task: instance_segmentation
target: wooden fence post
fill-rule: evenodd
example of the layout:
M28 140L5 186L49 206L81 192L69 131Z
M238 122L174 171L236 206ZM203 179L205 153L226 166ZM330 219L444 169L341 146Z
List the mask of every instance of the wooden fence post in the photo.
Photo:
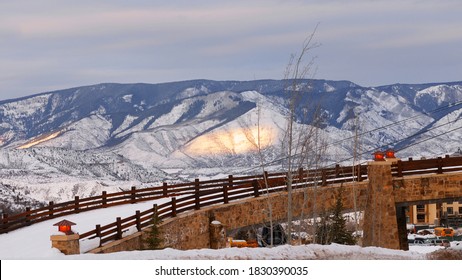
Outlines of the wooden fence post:
M339 164L336 164L335 167L335 178L338 178L340 174L340 168Z
M398 160L397 165L398 178L399 177L403 177L403 164L401 160Z
M442 174L443 172L443 159L440 157L438 157L437 160L437 174Z
M358 164L356 167L356 174L353 175L356 175L356 178L358 182L361 182L363 180L362 177L362 169L361 164Z
M9 222L8 219L8 215L7 213L3 213L2 222L2 230L5 230L5 232L9 232L9 230L7 230L7 226L5 225Z
M96 237L100 238L99 247L103 246L102 245L101 238L102 237L101 230L101 226L102 225L98 224L95 227L95 233Z
M51 201L50 200L48 208L49 212L49 217L52 218L54 214L54 203L55 202Z
M304 171L303 167L300 167L298 171L299 183L301 183L303 181L304 177Z
M163 197L167 197L168 195L168 193L167 182L163 182L162 193L163 191Z
M122 229L121 218L119 217L117 217L116 220L117 234L116 239L122 239Z
M252 181L252 185L254 192L254 197L259 197L258 181L256 179Z
M174 197L172 197L171 201L172 207L171 205L172 209L172 217L176 217L177 213L176 212L176 198Z
M31 224L30 221L30 213L27 212L30 212L31 210L31 208L30 207L26 207L26 213L27 213L25 217L25 221L26 225L30 225Z
M264 171L263 174L263 180L264 186L263 186L267 192L268 190L269 192L269 190L271 186L270 186L268 178L269 178L269 175L267 171Z
M225 182L223 185L223 194L224 204L228 204L229 203L228 192L228 188L232 187L233 183L233 177L234 176L230 175L228 177L228 181L227 185Z
M200 184L199 179L195 179L195 184L194 182L195 190L195 210L199 210L200 208L200 192L199 194L200 188Z
M157 204L153 204L153 214L156 214L157 216L158 209L158 205Z
M327 177L326 170L323 169L321 172L322 183L321 186L326 186L327 184Z
M138 231L141 231L141 219L140 210L136 210L136 227Z
M101 237L101 225L99 224L98 223L95 227L95 233L96 237L100 237L99 238Z
M79 196L75 196L74 202L75 208L74 206L74 211L75 213L79 213Z
M102 204L103 208L107 208L107 193L106 191L102 191Z
M131 188L131 204L135 204L136 202L136 188L137 187L133 186Z
M158 206L157 204L153 204L153 216L157 217L158 221L159 220L158 213Z

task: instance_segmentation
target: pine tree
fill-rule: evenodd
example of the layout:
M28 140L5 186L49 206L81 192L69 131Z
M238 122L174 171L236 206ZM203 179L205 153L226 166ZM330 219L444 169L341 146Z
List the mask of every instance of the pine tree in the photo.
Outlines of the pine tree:
M321 244L328 244L335 243L347 245L353 245L357 243L351 232L346 229L346 221L342 214L343 210L343 186L341 186L337 194L335 204L330 212L331 213L324 213L321 215L321 219L317 226L316 235L316 243Z
M330 243L335 243L349 245L353 245L357 243L351 232L346 229L346 221L342 214L343 208L343 186L341 186L337 194L336 201L335 205L332 210L330 230L330 237L329 239Z
M152 223L151 229L148 236L145 240L145 242L147 246L146 250L152 250L161 249L160 247L162 243L161 232L159 228L159 224L161 221L157 214L157 211L155 211L151 219L151 225Z

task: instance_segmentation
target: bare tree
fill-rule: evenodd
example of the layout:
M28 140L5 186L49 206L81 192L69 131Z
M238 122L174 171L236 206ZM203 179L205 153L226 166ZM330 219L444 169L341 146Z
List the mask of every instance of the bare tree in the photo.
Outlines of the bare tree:
M297 119L297 109L299 104L302 99L302 95L310 91L310 86L306 79L314 77L315 71L314 66L315 56L307 59L313 49L320 45L313 40L318 26L316 26L313 32L307 37L303 43L300 53L291 55L290 59L285 71L284 78L286 82L285 91L289 98L286 134L284 140L285 147L283 156L286 160L287 168L287 178L288 210L287 223L288 239L289 245L292 241L293 204L293 184L294 180L293 175L294 170L298 169L303 161L303 156L309 150L306 145L310 143L306 137L312 135L311 133L304 134L300 132L296 133L295 127Z
M268 219L270 226L270 244L268 244L271 248L274 244L273 243L274 240L273 233L274 226L273 221L273 211L271 198L270 194L268 181L266 169L267 164L264 158L262 143L262 139L261 132L262 129L261 124L261 106L257 101L257 116L256 125L257 135L255 136L251 129L248 125L241 123L240 125L243 131L248 142L252 145L258 156L260 168L263 175L264 183L264 187L266 191L268 214Z

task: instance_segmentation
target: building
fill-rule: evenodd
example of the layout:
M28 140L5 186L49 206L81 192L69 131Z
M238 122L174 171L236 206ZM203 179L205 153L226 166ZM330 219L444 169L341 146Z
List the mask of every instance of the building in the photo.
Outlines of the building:
M462 227L462 201L456 201L452 202L442 203L441 209L440 210L441 224L447 226L456 227Z
M416 205L409 206L408 210L406 214L408 223L418 225L439 225L439 211L437 211L437 204L420 204Z
M421 204L410 206L407 211L406 214L407 223L412 224L424 226L426 225L431 226L439 226L462 227L462 202L458 201L450 202L428 204Z

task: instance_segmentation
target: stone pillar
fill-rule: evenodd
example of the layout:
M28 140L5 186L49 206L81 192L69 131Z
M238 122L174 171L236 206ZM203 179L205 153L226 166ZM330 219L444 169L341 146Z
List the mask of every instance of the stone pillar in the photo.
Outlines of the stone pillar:
M397 219L397 215L394 198L391 170L392 161L375 161L368 163L368 177L369 181L366 207L364 216L363 239L362 247L373 246L394 249L400 249Z
M68 235L54 235L50 236L50 239L52 243L52 248L56 248L66 255L80 254L79 234L72 234Z
M226 247L226 233L225 228L221 222L215 220L211 222L210 227L210 248L213 249L221 249Z
M400 249L403 250L408 251L409 247L407 235L407 228L406 223L407 225L406 216L406 207L401 205L397 206L396 205L397 218L397 222L399 239Z

